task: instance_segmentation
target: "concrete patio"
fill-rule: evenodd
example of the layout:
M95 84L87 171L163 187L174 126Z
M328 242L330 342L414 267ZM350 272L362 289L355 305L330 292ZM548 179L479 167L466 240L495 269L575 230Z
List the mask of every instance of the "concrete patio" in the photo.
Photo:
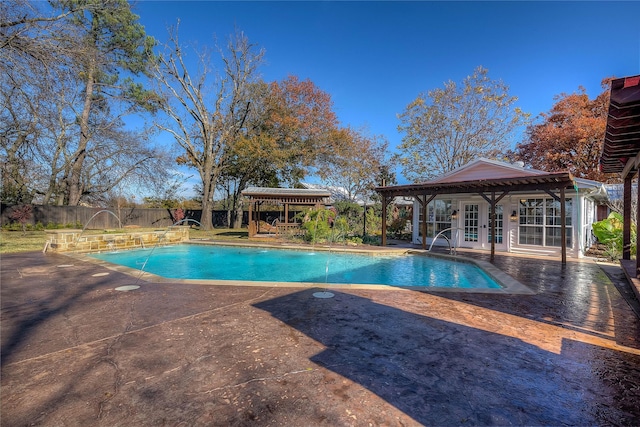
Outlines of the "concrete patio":
M533 296L397 290L336 290L334 299L316 299L311 294L319 289L190 285L170 283L139 283L140 289L122 293L114 288L136 282L130 275L56 254L28 253L1 256L1 314L2 352L1 403L2 425L109 426L155 425L194 426L250 426L573 425L640 425L640 308L619 266L572 260L565 266L553 259L498 255L492 263L536 292ZM465 252L465 256L488 260L487 253Z

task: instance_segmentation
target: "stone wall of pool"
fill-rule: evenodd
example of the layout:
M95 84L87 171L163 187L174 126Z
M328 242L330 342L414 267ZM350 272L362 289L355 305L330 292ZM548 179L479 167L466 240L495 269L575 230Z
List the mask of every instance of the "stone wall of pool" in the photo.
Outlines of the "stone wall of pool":
M47 230L47 241L42 252L75 252L82 253L142 248L165 244L175 244L184 242L189 240L189 226L172 226L167 229L139 232L113 233L103 233L99 234L84 232L80 230Z

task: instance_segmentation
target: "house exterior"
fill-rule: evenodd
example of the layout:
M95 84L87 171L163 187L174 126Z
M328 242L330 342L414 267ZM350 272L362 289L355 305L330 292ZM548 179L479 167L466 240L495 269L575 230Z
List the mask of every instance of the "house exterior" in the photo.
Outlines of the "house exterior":
M558 256L581 257L594 241L591 224L597 220L597 207L606 200L606 190L600 182L576 178L567 173L557 174L525 168L521 165L485 159L481 158L428 182L414 185L396 187L397 191L389 187L378 188L382 195L414 194L412 243L424 246L448 246L527 254ZM491 205L495 205L496 222L492 224L490 219ZM563 180L555 187L551 185L559 176ZM565 224L561 220L561 210L565 211ZM562 205L559 193L563 194L566 202ZM561 239L564 226L566 239ZM492 231L496 237L492 247ZM418 191L425 191L421 197ZM564 255L562 246L566 245Z

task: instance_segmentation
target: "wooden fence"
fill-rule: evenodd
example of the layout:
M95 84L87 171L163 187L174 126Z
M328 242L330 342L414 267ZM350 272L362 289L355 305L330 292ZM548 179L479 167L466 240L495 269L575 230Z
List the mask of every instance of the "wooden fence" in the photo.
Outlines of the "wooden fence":
M86 227L92 229L114 229L127 226L152 227L164 228L176 223L174 209L132 208L111 209L73 206L32 205L32 214L27 223L33 226L39 223L46 227L50 224L77 227ZM17 206L1 204L0 219L0 225L5 225L16 221L11 218L12 213ZM215 210L212 216L212 227L227 227L227 211ZM184 219L190 219L200 222L202 210L184 210ZM274 211L265 211L260 213L261 220L268 221L282 216L282 212ZM248 212L244 211L242 225L247 225ZM292 217L296 212L289 212ZM195 224L192 222L185 222L185 224Z

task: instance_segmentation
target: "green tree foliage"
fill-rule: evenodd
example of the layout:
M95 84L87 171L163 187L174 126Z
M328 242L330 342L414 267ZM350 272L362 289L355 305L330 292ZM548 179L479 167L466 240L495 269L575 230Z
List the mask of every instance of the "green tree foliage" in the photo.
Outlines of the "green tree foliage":
M528 115L515 105L517 98L508 94L509 88L502 81L490 79L486 69L478 67L471 76L466 77L460 85L450 80L441 88L422 93L410 103L399 117L401 123L397 129L404 134L397 158L406 177L413 181L423 180L452 170L480 157L497 159L503 157L512 142L515 131L526 123Z
M84 190L82 180L85 159L89 153L87 149L96 130L92 124L99 112L109 108L109 98L117 98L150 108L148 101L154 96L134 83L131 78L122 78L121 73L129 73L135 75L145 72L147 63L152 56L152 49L156 41L145 34L144 27L137 22L138 16L133 14L127 0L62 0L52 3L63 11L72 11L71 21L77 31L73 40L68 40L71 46L76 48L75 65L84 84L81 113L78 118L79 131L77 147L72 156L68 173L66 203L73 206L79 203ZM78 10L80 4L87 6Z
M351 201L343 200L345 201L336 201L333 206L336 209L337 217L344 219L347 223L347 236L362 236L363 230L363 218L364 208L356 203Z

